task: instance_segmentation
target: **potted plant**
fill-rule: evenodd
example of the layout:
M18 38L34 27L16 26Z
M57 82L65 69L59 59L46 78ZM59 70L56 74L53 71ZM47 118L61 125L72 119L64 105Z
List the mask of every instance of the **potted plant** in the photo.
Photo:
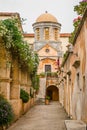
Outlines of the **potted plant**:
M45 77L45 73L43 72L41 73L40 74L40 78L44 78Z
M23 103L27 103L29 100L29 95L25 90L21 89L20 92L20 98L22 99Z
M50 100L50 96L46 96L45 100L45 104L48 105Z

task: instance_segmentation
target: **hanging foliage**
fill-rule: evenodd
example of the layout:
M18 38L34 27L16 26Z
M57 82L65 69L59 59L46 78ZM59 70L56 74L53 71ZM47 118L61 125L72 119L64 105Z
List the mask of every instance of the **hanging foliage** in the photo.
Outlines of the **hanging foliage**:
M78 5L74 6L74 11L77 12L78 15L83 16L85 10L87 6L87 0L83 0L81 1L80 1Z
M32 85L35 90L38 90L39 88L39 77L40 76L36 75L32 77Z
M19 61L20 66L24 67L23 66L27 68L30 74L35 74L37 72L37 68L39 63L38 55L30 50L28 43L24 41L22 33L19 29L18 26L18 20L16 19L8 19L4 20L1 20L0 23L0 37L2 38L3 42L4 45L7 50L11 52L12 56L15 57L17 56Z

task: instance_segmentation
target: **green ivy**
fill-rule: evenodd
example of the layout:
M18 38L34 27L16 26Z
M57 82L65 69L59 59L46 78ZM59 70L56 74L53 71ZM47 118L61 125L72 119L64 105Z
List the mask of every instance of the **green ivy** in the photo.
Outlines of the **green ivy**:
M39 77L40 76L36 75L32 77L32 85L35 90L39 90Z
M29 47L28 43L24 41L22 33L19 29L18 24L18 20L16 19L7 19L5 20L1 20L0 23L0 37L2 38L5 48L9 51L10 51L13 57L18 57L19 62L20 66L27 68L30 74L34 75L37 71L38 63L39 65L39 60L38 56L34 51L33 53Z

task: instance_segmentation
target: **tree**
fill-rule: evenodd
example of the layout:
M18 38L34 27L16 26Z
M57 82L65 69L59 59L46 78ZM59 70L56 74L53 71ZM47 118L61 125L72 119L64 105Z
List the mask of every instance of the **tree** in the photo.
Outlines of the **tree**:
M83 0L79 2L79 5L74 6L74 11L77 12L78 15L82 16L83 15L85 10L87 6L87 0Z
M71 34L71 38L70 36L69 41L72 45L75 35L75 34L77 30L83 15L85 10L87 6L87 0L84 0L80 1L78 5L74 6L74 10L79 16L73 20L73 24L74 28L73 32Z

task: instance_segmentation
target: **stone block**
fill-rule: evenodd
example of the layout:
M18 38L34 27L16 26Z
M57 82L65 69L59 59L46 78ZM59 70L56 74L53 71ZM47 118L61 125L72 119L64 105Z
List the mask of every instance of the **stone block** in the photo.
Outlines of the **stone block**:
M9 101L12 106L15 116L15 119L13 120L17 120L22 114L22 100L20 99L18 100L11 100Z
M20 85L18 84L14 84L11 86L10 93L11 91L10 95L11 99L18 100L16 99L20 99Z
M30 106L32 107L34 104L34 98L31 98L30 101Z
M0 83L0 94L2 94L5 98L9 100L10 96L10 83L8 82L3 82L5 81L1 82Z
M65 120L65 123L67 130L86 130L86 125L83 121L79 120Z
M27 112L29 110L30 106L30 99L27 103L23 103L23 114Z

